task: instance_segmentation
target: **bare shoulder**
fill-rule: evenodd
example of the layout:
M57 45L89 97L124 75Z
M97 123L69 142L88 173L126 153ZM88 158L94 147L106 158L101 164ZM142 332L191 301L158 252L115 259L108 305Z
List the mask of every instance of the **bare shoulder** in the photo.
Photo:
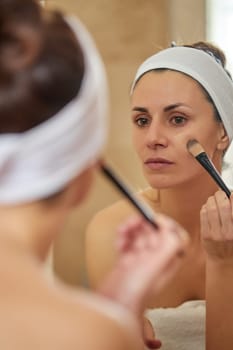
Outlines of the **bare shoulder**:
M86 253L86 265L89 282L91 286L96 288L111 269L116 261L117 255L115 244L117 229L125 220L136 213L136 210L128 200L121 200L106 208L100 211L93 217L88 226L86 232L86 239L85 243ZM147 204L151 206L152 202L157 199L155 194L153 198L150 190L146 189L135 194L142 200L144 200Z
M142 349L141 344L141 340L139 337L139 333L136 322L132 316L121 307L96 296L92 296L90 304L87 300L80 300L79 309L79 318L80 330L82 327L82 339L77 337L77 327L73 334L77 339L79 347L86 350L98 349L105 350L136 350ZM83 342L80 345L80 340Z
M126 200L120 200L96 213L95 215L90 222L88 228L96 227L96 225L101 226L99 227L113 226L119 223L130 214L134 213L134 209L130 203Z
M81 349L90 350L94 349L109 350L137 350L141 349L137 326L136 322L133 317L119 306L91 293L76 290L70 291L65 288L60 295L54 295L48 307L48 312L51 308L51 319L49 320L50 326L57 335L53 340L54 344L53 348L64 350L67 349L72 350Z
M104 235L105 230L110 230L110 232L113 230L115 231L116 227L122 223L125 219L137 212L131 203L126 199L115 202L114 204L113 204L103 209L96 213L89 223L87 230L87 237L98 236L100 235L99 230L101 231L101 235ZM145 202L150 206L157 198L157 192L154 191L152 198L152 192L150 189L146 189L136 193L137 197ZM109 231L108 231L108 235L109 235Z
M116 237L117 229L122 222L129 216L133 214L134 210L127 201L121 200L97 213L90 222L87 228L85 240L86 260L86 268L90 285L93 287L97 287L102 280L111 269L116 259L115 241Z
M48 277L44 275L44 269L31 255L25 254L24 250L18 249L18 245L1 239L0 250L0 307L1 311L0 318L1 329L0 334L0 349L15 350L24 350L39 349L74 350L81 349L90 350L94 349L109 350L136 350L141 348L136 344L140 342L138 334L136 321L131 314L124 310L121 306L107 300L93 293L63 284L59 279L48 280Z
M61 350L72 350L81 349L90 350L94 349L109 350L135 350L139 349L140 340L138 335L136 322L132 316L118 306L92 293L64 285L60 281L49 282L44 278L43 271L39 270L37 266L29 266L28 259L18 259L18 268L6 277L0 269L0 275L1 279L4 284L0 289L0 306L1 310L0 319L1 326L0 349L16 350L29 350L38 348L48 350L52 349ZM21 281L16 285L15 281Z

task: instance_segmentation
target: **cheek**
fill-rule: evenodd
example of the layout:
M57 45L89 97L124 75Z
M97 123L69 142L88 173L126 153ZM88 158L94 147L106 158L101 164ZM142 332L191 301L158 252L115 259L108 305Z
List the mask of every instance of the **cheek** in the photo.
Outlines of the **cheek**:
M204 149L208 155L213 155L216 149L218 140L217 139L217 131L213 129L211 133L210 130L205 130L205 128L201 129L195 130L184 135L177 135L174 145L178 150L179 147L179 153L182 154L190 159L194 157L188 152L187 145L188 141L193 140L193 139L197 140Z
M209 157L212 158L214 154L217 149L218 140L216 131L211 132L213 133L201 133L201 132L195 137L194 137L200 144Z
M200 166L193 155L188 152L187 145L188 141L195 138L193 134L189 134L185 135L177 135L177 136L171 145L170 150L172 149L172 153L174 161L177 162L178 167L177 170L184 174L186 174L198 171L200 168Z
M143 137L139 137L135 131L133 131L132 134L132 143L133 147L137 154L140 154L140 151L142 148L144 138Z

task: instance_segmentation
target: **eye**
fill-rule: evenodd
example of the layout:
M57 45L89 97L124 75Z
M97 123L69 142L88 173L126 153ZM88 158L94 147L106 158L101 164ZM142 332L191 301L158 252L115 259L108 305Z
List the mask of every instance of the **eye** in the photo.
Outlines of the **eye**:
M176 126L183 125L187 122L187 118L186 118L182 116L173 116L170 120L172 124Z
M138 117L136 118L135 119L135 124L140 127L143 127L149 124L149 122L148 118L144 117Z

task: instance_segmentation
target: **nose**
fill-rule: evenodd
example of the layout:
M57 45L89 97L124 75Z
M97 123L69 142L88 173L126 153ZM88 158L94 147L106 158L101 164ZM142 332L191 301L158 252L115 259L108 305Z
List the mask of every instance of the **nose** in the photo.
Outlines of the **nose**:
M168 143L168 141L166 129L162 123L158 121L154 120L153 120L147 130L146 140L146 144L148 148L154 149L160 147L164 148L167 147Z

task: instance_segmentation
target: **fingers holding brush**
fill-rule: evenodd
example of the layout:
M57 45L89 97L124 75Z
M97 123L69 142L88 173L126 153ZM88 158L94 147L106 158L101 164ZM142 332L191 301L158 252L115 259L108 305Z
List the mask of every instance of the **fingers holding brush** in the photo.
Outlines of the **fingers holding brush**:
M180 265L184 254L179 254L180 252L184 253L186 251L189 239L185 231L177 224L168 218L159 215L157 216L158 230L145 219L140 216L135 216L128 219L119 229L117 238L118 258L111 272L106 278L99 291L106 296L120 303L129 309L138 316L142 315L151 296L157 294L165 284L169 282Z
M224 261L233 260L233 199L231 195L230 200L223 191L220 190L215 193L215 195L210 197L202 208L200 213L201 233L202 238L204 247L207 253L207 257L215 261L219 260Z
M156 229L141 216L133 216L130 218L118 228L117 244L119 251L136 250L144 249L153 250L159 249L161 244L165 241L170 239L175 241L179 247L179 251L185 250L185 248L189 240L188 235L185 230L174 221L170 218L157 214L156 217L156 222L158 226L158 229Z
M180 258L185 254L189 240L188 235L180 226L171 219L157 214L156 219L158 226L157 230L144 219L141 217L132 217L121 226L118 231L117 244L119 256L119 261L125 269L132 269L131 278L134 274L138 280L144 281L144 286L151 287L155 284L158 290L173 274L180 262ZM135 271L135 266L137 267Z

